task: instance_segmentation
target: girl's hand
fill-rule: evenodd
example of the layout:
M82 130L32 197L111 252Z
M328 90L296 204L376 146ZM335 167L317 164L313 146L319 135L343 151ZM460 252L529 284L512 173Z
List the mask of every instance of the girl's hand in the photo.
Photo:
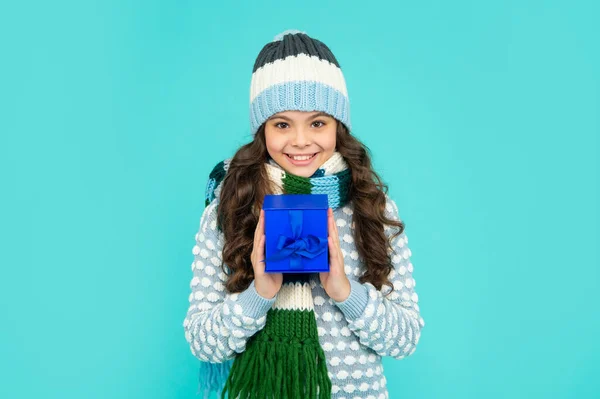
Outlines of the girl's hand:
M265 273L265 245L264 222L264 211L261 209L258 223L255 231L253 247L251 255L251 262L253 267L255 280L255 287L258 293L264 298L271 299L278 293L282 285L283 279L282 273Z
M351 289L350 282L345 273L343 255L341 251L339 238L336 224L334 218L333 211L330 207L328 210L328 240L329 252L330 272L319 272L321 282L325 290L330 297L337 302L341 302L349 297Z

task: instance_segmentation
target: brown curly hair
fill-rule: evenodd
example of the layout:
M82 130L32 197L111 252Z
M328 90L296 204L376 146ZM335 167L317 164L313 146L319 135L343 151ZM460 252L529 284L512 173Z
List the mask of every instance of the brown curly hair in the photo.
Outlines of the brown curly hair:
M223 181L219 199L217 222L224 235L224 244L222 252L222 259L229 269L225 287L231 293L244 291L254 279L254 273L250 258L253 247L254 234L265 194L273 193L263 164L268 161L265 137L265 125L263 124L256 133L253 141L240 147L230 162L228 171ZM348 163L352 175L349 197L353 204L354 240L358 252L365 264L365 271L359 279L361 283L369 282L379 290L385 284L391 288L388 294L395 289L387 277L392 269L390 254L387 249L393 250L390 242L404 231L404 222L385 217L386 194L389 188L372 168L370 153L369 149L349 132L344 124L336 120L336 148ZM396 227L397 231L388 240L384 232L384 224Z

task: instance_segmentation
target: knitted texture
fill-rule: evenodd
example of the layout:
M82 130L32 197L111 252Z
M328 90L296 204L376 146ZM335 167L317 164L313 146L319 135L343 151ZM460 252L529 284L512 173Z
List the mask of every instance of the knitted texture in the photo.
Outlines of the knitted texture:
M339 152L335 151L329 159L309 178L299 176L288 173L271 158L264 166L271 183L273 194L327 194L329 205L333 210L348 202L349 189L351 181L351 171L343 157ZM211 203L220 192L220 185L224 178L231 162L231 158L218 163L210 173L205 192L205 206Z
M390 288L384 285L380 291L369 283L360 284L358 277L366 270L354 244L353 208L350 200L333 209L344 259L344 269L351 283L351 295L341 303L328 297L319 280L318 273L298 274L284 273L284 283L275 298L264 298L258 294L253 281L244 292L230 294L225 292L226 274L219 270L224 238L216 223L220 189L217 177L226 174L228 162L223 160L215 169L225 169L224 173L213 173L212 192L206 195L212 199L203 213L193 253L190 306L183 325L192 352L201 362L199 388L206 399L211 391L221 392L223 398L226 387L230 398L267 397L312 398L326 397L339 398L387 398L386 380L381 362L382 355L400 359L412 354L416 348L424 322L420 315L407 236L404 232L392 242L391 262L394 268L389 276L395 290L385 297ZM335 153L313 176L322 177L331 176L348 169ZM400 221L396 205L388 196L386 204L386 216ZM269 176L283 176L276 163L268 161ZM283 180L272 179L273 187L285 187ZM395 229L386 225L385 232L389 238Z
M222 399L227 392L232 398L308 398L330 399L331 395L331 381L328 375L324 352L318 341L316 321L309 280L309 273L284 273L282 286L272 309L268 310L265 327L248 341L245 351L237 355L231 367L230 373L221 394ZM288 173L272 159L265 163L273 194L309 194L314 192L313 188L317 187L323 193L328 194L329 203L334 210L345 204L348 199L350 172L347 164L339 152L335 152L309 179Z
M222 399L228 392L230 398L295 398L299 399L310 398L329 399L331 395L331 381L328 375L324 352L319 343L314 305L310 295L311 287L306 275L292 277L286 272L282 286L272 309L268 309L265 327L248 340L245 351L237 355L231 367L230 375L221 394Z
M255 62L252 75L250 91L250 115L251 131L253 135L267 119L276 113L288 110L309 111L320 111L325 112L345 124L347 128L351 129L349 98L344 77L337 59L325 44L297 30L288 30L276 36L272 42L266 44L261 50Z

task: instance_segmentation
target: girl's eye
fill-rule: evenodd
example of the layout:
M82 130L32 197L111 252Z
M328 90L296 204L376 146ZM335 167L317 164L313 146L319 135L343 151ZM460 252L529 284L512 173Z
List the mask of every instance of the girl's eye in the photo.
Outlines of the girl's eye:
M277 122L279 123L275 123L274 126L280 129L284 129L290 126L285 122ZM312 123L313 127L319 128L324 126L326 124L322 121L315 121L313 122ZM317 124L317 126L314 125Z

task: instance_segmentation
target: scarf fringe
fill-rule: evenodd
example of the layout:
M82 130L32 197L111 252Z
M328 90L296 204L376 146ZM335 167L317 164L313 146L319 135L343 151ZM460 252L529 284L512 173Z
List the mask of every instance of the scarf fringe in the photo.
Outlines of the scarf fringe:
M263 330L259 332L248 341L245 351L237 356L231 368L229 376L221 395L221 399L225 399L225 394L228 393L228 398L257 399L308 399L330 399L332 383L328 375L325 355L317 338L282 337L275 335L271 336ZM306 312L302 315L295 316L307 319L314 318L314 311ZM292 327L289 323L285 327Z

